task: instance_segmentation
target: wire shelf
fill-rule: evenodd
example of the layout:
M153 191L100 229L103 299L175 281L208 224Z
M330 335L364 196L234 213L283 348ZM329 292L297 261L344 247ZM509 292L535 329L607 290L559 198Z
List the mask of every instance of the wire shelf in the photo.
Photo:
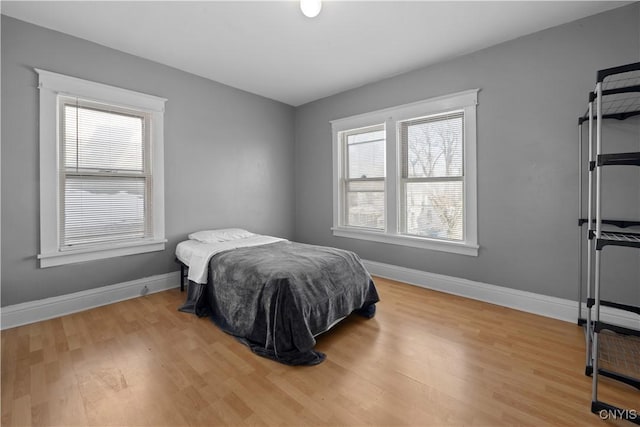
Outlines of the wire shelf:
M603 118L612 118L622 120L640 113L640 62L598 71L598 80L601 84L602 94L602 111ZM591 93L590 100L594 99L596 93Z
M604 78L602 83L603 87L603 90L617 89L625 87L636 86L640 85L640 69L624 72L610 75Z
M602 154L597 156L598 162L597 161L598 166L611 165L633 165L640 166L640 152L628 152L626 153L620 153Z
M600 238L614 241L629 242L640 243L640 234L634 233L626 233L606 232L602 232Z
M638 93L621 93L604 96L602 100L602 113L608 115L617 115L634 112L640 110L640 97Z
M602 330L599 335L599 367L603 369L611 370L623 375L633 378L640 378L640 337L622 335L614 332Z
M636 233L610 232L612 231L601 231L600 237L597 241L596 249L598 250L607 245L621 246L636 247L640 248L640 234Z
M599 248L605 245L632 246L635 247L640 247L640 234L636 233L627 233L617 232L603 231L600 236L598 244Z

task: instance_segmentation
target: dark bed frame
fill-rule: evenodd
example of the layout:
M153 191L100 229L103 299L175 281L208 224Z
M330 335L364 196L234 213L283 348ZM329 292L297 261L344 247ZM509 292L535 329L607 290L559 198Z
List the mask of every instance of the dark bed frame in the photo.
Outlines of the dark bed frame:
M185 287L185 283L187 282L188 278L188 271L189 267L178 259L176 257L175 262L180 265L180 291L184 293Z

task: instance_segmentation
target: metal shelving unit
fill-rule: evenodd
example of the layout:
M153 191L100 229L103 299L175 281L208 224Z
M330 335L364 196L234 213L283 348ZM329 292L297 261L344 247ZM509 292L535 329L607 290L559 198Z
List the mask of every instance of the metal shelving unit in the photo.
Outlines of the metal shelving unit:
M640 307L601 299L601 252L608 246L617 246L635 249L640 248L640 233L628 232L626 228L640 225L639 221L602 218L602 171L603 167L640 166L640 152L603 153L602 126L606 120L623 120L640 115L640 62L617 67L598 71L595 89L589 95L588 111L579 119L580 165L580 209L579 213L580 239L580 266L582 262L584 241L588 242L586 275L580 274L579 289L578 324L585 324L586 348L586 374L592 376L592 412L613 411L632 422L640 425L640 408L621 408L598 399L599 378L603 376L622 382L640 390ZM603 306L638 314L638 328L634 329L601 321L600 311ZM584 124L588 124L588 183L587 219L582 218L582 173L584 162L582 156L582 137ZM630 184L630 191L640 190L640 181ZM603 230L603 225L618 227L624 231ZM583 290L586 277L586 299L583 300ZM586 320L583 316L583 305L586 300ZM587 223L586 240L583 233L583 227ZM640 292L640 283L636 284Z

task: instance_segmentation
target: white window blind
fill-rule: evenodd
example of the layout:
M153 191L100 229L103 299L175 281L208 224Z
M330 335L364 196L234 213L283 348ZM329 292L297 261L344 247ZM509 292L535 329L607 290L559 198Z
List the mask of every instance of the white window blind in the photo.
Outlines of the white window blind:
M344 223L349 226L376 229L384 229L385 225L384 213L385 209L384 191L385 181L385 129L383 124L370 127L343 132L341 137L345 152L345 168L343 184L344 188L344 204L346 208Z
M463 160L464 134L464 111L454 111L449 113L403 121L399 123L401 151L401 232L411 235L460 241L464 239L463 217L464 213L464 164Z
M60 241L61 249L93 244L143 239L152 236L151 205L151 180L149 154L150 150L149 124L150 118L148 113L76 98L59 96L61 154L60 181Z

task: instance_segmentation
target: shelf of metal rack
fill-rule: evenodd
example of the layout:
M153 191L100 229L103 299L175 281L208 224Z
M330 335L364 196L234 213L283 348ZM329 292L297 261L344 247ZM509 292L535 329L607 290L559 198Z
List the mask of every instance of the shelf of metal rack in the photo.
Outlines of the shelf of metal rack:
M613 232L609 232L601 231L599 239L596 235L596 250L599 250L608 245L619 246L624 246L631 247L640 248L640 233Z
M622 153L602 154L597 156L597 166L620 165L629 165L640 166L640 152L630 152L628 153Z

